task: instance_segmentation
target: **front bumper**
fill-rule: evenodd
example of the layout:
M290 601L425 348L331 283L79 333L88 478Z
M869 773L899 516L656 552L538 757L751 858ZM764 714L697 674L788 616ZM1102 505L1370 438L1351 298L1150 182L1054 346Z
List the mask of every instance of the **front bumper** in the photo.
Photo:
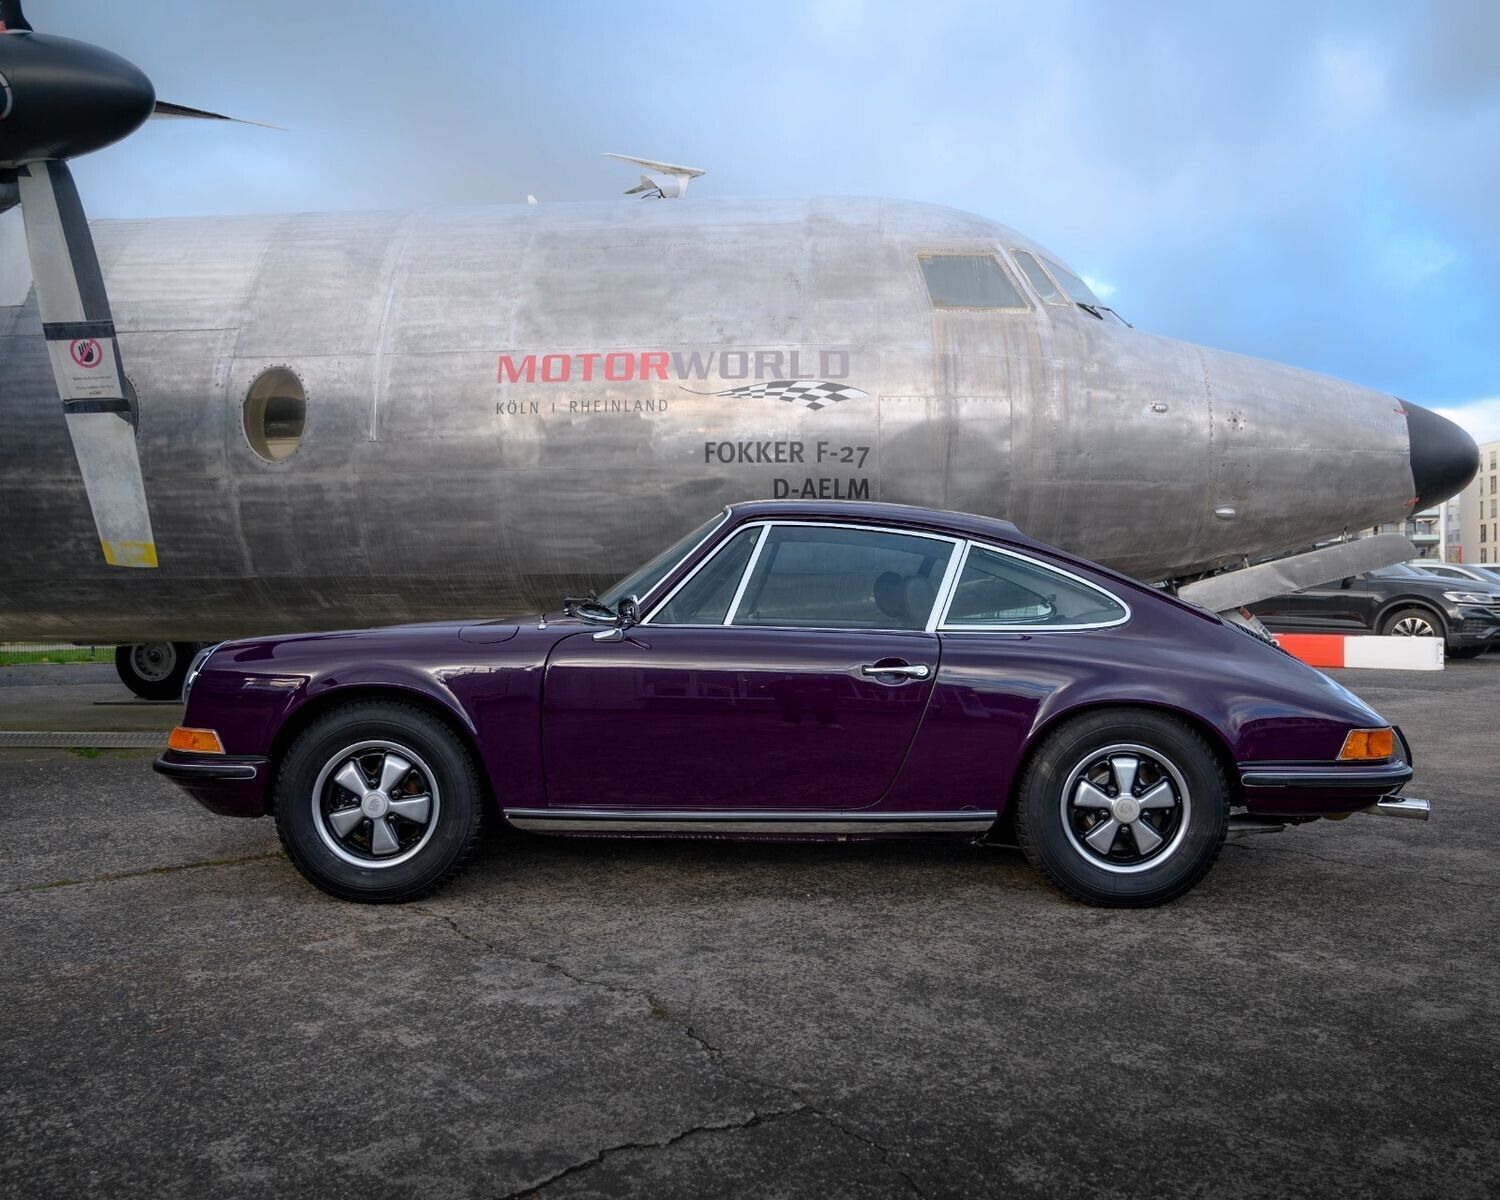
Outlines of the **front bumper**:
M176 783L207 808L221 815L244 817L263 817L268 810L268 760L262 757L199 755L170 750L154 759L153 770Z
M1500 640L1500 614L1488 607L1464 606L1449 615L1449 646L1463 647L1493 643Z

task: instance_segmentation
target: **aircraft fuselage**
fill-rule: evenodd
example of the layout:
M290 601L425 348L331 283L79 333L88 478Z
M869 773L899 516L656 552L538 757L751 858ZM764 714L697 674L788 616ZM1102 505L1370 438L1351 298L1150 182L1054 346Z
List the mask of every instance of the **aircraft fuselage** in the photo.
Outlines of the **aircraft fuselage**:
M1045 250L992 220L918 203L842 200L537 205L465 210L95 222L92 226L139 411L138 442L160 568L124 573L104 565L50 375L34 301L0 309L0 557L0 635L123 641L185 640L537 609L627 570L727 502L761 497L864 498L1000 515L1034 536L1149 580L1179 577L1406 515L1416 495L1406 412L1393 397L1311 373L1156 336L1041 300L1009 254ZM996 255L1027 303L1024 309L935 309L919 255ZM294 453L273 462L245 434L246 396L270 368L290 369L306 391L305 427Z

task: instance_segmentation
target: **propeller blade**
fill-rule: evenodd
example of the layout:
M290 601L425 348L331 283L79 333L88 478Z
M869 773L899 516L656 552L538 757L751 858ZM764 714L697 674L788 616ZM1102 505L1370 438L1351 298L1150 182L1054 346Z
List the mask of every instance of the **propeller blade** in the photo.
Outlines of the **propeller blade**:
M40 314L53 374L106 561L119 567L156 567L157 558L135 438L133 409L100 267L71 171L63 161L25 163L16 170L21 207Z
M20 0L0 0L0 32L31 32L32 28L22 11Z
M285 132L285 128L271 124L234 117L165 101L157 100L151 115L153 118L176 119L203 119L245 124Z

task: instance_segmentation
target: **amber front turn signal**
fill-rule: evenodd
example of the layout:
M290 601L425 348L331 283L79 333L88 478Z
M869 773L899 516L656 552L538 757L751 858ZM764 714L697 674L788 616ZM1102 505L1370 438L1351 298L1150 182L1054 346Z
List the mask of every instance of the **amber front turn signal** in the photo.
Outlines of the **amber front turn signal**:
M1340 761L1370 761L1391 759L1394 752L1394 733L1391 727L1374 729L1356 729L1349 732L1338 757Z
M221 754L225 753L218 734L212 730L179 726L174 729L169 738L168 749L196 753Z

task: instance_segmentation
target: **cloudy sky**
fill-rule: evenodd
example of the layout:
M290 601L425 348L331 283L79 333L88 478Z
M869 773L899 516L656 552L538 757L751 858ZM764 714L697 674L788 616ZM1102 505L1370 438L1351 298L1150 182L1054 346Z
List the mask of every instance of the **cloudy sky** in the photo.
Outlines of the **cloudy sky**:
M612 198L633 181L628 169L598 157L607 149L708 167L695 195L884 195L944 203L996 218L1047 244L1103 289L1130 320L1154 331L1324 371L1448 411L1484 440L1500 436L1500 3L1478 0L1309 5L828 0L799 3L515 3L498 0L257 0L122 4L115 0L28 0L34 26L109 46L145 68L163 98L286 126L288 133L164 121L74 166L92 215L111 216L384 207Z

